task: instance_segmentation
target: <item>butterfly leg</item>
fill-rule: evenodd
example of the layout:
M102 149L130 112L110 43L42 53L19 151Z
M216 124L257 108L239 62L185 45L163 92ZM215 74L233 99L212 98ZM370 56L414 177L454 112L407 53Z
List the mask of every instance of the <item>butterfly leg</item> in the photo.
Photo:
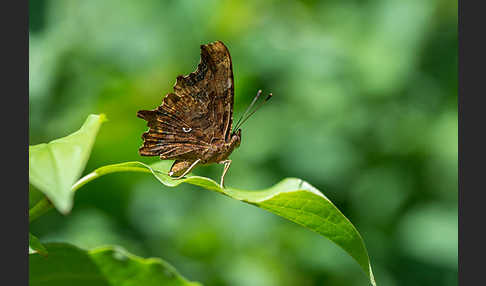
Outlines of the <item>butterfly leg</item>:
M194 161L190 167L186 169L184 173L181 175L177 177L173 177L173 179L178 180L176 179L180 179L182 178L190 172L197 164L198 163L202 160L200 159L196 159L198 160ZM170 176L171 176L175 173L172 171L167 174Z
M223 164L224 164L224 168L221 179L220 186L222 188L224 188L224 177L231 164L232 161L230 160L225 160L218 163Z

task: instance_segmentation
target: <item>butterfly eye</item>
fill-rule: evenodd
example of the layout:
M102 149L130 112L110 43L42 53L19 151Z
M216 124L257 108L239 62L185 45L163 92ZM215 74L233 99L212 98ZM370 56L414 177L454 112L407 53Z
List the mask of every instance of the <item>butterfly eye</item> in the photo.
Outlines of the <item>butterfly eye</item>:
M187 133L191 131L193 129L191 128L182 127L182 130Z

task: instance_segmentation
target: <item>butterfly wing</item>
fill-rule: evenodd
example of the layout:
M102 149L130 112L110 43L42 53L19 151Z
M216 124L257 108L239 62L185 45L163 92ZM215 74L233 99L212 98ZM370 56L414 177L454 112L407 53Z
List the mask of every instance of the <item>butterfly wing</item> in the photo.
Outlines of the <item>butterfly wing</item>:
M141 135L144 141L142 146L139 150L140 155L145 156L160 156L161 159L190 159L197 158L197 154L208 148L208 144L199 140L198 137L199 130L192 130L189 124L182 118L177 117L173 112L167 111L168 107L164 106L165 98L164 103L155 110L142 110L137 113L137 116L148 121L149 130Z
M234 83L231 56L226 46L221 41L217 41L206 45L201 45L201 59L196 71L185 77L179 76L174 87L175 94L183 96L189 95L195 98L200 104L205 106L207 113L197 121L207 134L206 142L210 143L217 138L229 143L232 124L232 116L234 96Z
M148 121L149 130L142 135L144 142L143 146L139 149L139 153L144 156L158 156L162 159L195 159L200 154L209 148L210 144L217 140L229 141L232 122L233 99L234 95L232 65L229 52L222 42L219 41L205 45L201 45L201 59L196 71L186 76L178 76L174 89L174 93L170 93L165 96L162 104L156 110L141 110L136 115Z

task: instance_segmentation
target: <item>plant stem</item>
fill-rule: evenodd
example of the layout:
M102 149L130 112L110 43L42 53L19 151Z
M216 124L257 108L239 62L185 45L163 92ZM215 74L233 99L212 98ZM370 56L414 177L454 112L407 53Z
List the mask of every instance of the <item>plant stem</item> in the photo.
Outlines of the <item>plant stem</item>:
M131 167L121 166L125 163L108 165L99 168L88 174L80 179L72 186L71 191L74 192L80 188L87 183L95 179L107 174L117 172L124 172L131 171L140 172L151 173L151 171L145 168L139 167ZM29 223L33 221L44 214L48 211L54 207L45 195L41 200L34 205L29 211Z
M41 200L34 205L29 211L29 223L33 221L44 214L49 210L52 208L52 203L48 200L46 196L44 196Z

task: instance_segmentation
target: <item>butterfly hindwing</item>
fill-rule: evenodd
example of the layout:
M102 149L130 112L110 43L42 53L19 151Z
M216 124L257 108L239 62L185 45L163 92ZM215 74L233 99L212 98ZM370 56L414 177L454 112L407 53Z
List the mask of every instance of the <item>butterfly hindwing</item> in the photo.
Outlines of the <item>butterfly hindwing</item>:
M195 151L204 150L208 145L198 141L194 138L194 134L188 134L191 132L186 132L183 130L190 130L184 122L173 115L163 111L164 110L160 107L155 110L142 110L137 113L138 116L148 121L149 130L142 135L144 142L143 146L139 149L139 153L144 156L160 156L161 159L184 158L191 157Z

